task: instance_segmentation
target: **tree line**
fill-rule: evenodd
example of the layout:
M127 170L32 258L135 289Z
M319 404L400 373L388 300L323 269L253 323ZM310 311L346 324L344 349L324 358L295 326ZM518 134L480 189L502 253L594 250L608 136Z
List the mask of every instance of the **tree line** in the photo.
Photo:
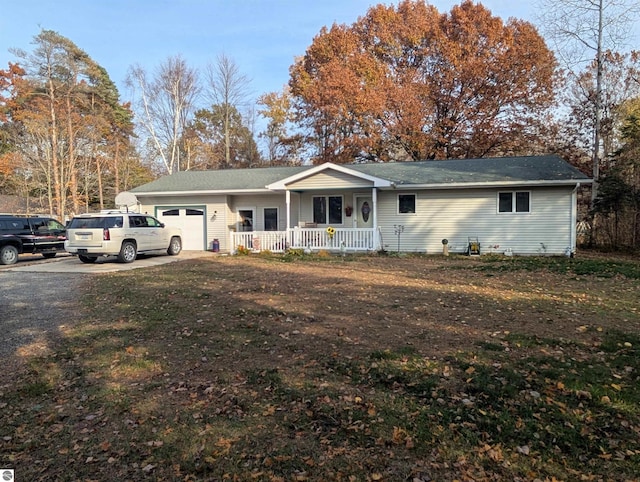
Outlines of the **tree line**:
M640 145L640 54L623 48L624 27L634 15L634 2L594 0L546 2L540 22L547 38L529 21L497 18L484 5L465 0L444 14L423 0L402 0L396 5L374 5L353 24L323 27L306 50L291 66L289 82L278 92L267 92L252 100L250 83L233 60L222 53L200 71L181 56L169 57L152 71L135 64L129 68L126 84L132 96L124 102L107 71L68 38L47 29L35 36L32 51L12 49L17 60L0 73L0 193L20 195L34 207L62 218L74 213L111 207L116 194L161 176L179 171L317 163L388 162L557 153L597 180L594 190L582 192L581 217L593 227L589 242L612 247L637 247L640 235L640 183L637 155ZM263 118L266 129L256 133L257 117Z

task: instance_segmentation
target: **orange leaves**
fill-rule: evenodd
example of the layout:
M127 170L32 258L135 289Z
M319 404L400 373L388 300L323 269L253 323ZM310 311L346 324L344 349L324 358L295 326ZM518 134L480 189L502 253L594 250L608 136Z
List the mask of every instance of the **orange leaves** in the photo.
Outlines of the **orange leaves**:
M532 25L526 22L511 20L506 24L482 5L467 0L453 8L450 14L441 14L432 6L423 1L405 0L394 6L377 5L351 26L340 25L322 29L303 58L292 67L290 86L305 116L325 143L324 160L339 162L363 155L385 161L397 157L399 147L411 159L443 158L480 156L513 141L509 134L515 122L533 122L536 107L546 106L552 95L552 78L555 67L554 56ZM522 112L531 112L531 117L523 116Z

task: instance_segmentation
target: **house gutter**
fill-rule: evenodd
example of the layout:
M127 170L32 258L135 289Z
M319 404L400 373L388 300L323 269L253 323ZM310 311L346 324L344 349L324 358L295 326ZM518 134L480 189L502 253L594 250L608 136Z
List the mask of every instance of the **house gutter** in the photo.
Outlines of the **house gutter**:
M463 183L446 183L446 182L434 184L400 184L392 183L391 189L404 190L427 189L465 189L476 188L499 187L526 187L524 186L540 187L574 186L577 182L586 184L594 182L590 179L585 179L580 181L572 180L546 181L495 181L485 182Z
M155 196L162 197L181 195L192 195L196 194L201 195L218 195L241 194L256 194L273 193L273 191L266 189L239 189L235 190L207 190L185 191L130 191L137 195Z

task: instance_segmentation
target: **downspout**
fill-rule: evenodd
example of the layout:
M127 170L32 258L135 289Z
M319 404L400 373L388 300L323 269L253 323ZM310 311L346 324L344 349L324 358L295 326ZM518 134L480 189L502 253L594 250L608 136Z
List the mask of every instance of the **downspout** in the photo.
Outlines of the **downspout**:
M576 231L577 225L577 191L582 184L578 182L572 192L571 197L570 220L571 224L570 233L570 247L571 253L575 253L577 246L577 235Z

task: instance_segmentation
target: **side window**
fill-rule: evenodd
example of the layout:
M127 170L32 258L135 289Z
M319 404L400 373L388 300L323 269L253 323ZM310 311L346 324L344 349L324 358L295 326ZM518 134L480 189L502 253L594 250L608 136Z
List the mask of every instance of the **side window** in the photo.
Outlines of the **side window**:
M65 228L62 224L57 221L53 219L49 219L47 222L47 225L49 229L55 231L64 230Z
M530 212L530 192L516 192L516 196L515 211L520 212L526 213Z
M513 205L512 197L513 197L511 192L502 192L498 194L499 199L498 200L498 211L501 213L508 213L512 212L512 203Z
M531 193L528 191L517 191L513 192L498 192L498 213L529 213L530 209Z
M122 228L123 226L123 217L121 216L117 216L115 217L109 217L105 218L105 227L108 228Z
M34 218L29 221L31 221L32 229L36 232L45 232L49 230L47 223L47 220L40 218Z
M130 219L130 225L131 223L133 227L145 227L147 226L145 217L143 216L132 216Z
M160 227L160 222L158 221L154 218L150 216L147 216L145 219L146 226L151 227Z
M398 194L398 214L412 214L416 212L416 194Z

